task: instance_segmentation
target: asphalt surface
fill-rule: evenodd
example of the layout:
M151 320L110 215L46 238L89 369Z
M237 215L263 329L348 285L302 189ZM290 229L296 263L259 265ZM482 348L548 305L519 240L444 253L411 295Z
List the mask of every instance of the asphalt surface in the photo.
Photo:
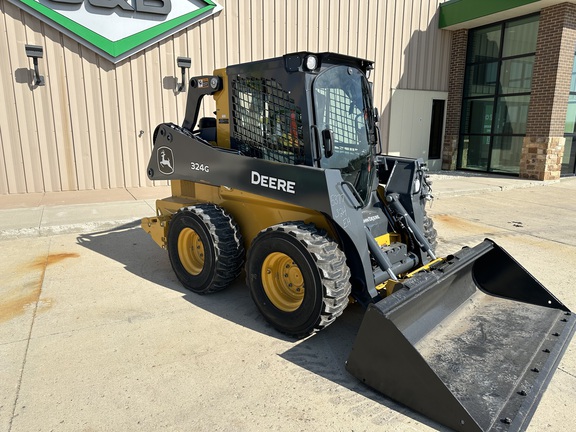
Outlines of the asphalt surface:
M344 366L364 313L360 307L352 304L331 327L300 342L280 335L261 318L251 300L242 276L224 292L204 297L185 291L174 277L167 255L139 228L138 218L154 215L154 199L169 195L167 187L91 192L71 192L0 197L0 247L2 251L0 294L0 431L282 431L411 431L446 430L437 424L371 390L346 372ZM491 237L572 310L576 309L573 270L576 266L576 178L551 183L531 182L512 178L455 174L433 174L435 198L429 210L439 234L438 254L446 255ZM576 411L576 342L570 344L545 393L527 430L572 430Z

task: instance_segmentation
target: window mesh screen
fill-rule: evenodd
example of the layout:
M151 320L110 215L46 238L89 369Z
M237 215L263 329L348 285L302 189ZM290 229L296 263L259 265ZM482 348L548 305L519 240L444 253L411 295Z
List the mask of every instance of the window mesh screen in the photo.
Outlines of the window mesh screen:
M246 155L285 163L298 164L304 163L304 152L301 110L294 103L287 91L282 90L281 85L273 80L248 77L239 77L232 81L232 112L234 121L233 126L232 138L236 148Z
M352 103L351 99L342 89L336 88L316 88L317 108L319 113L320 121L324 128L332 130L335 140L335 146L334 151L337 153L356 155L359 151L359 143L366 144L367 137L364 125L364 119L362 111ZM329 110L324 107L327 101L329 105Z

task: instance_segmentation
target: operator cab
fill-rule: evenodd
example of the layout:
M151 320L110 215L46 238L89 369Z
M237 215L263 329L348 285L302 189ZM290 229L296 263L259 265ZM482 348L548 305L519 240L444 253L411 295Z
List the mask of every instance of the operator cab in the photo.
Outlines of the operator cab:
M366 78L373 62L338 54L299 52L276 58L227 67L226 74L229 80L229 103L231 110L231 147L247 156L296 165L305 165L340 170L344 181L353 186L363 204L367 203L375 177L374 161L377 138L376 114L372 104L371 86Z

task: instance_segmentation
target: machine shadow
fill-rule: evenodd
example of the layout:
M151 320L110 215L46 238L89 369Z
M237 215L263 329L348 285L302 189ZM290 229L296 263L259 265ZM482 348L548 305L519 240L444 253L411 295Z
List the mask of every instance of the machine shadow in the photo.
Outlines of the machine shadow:
M181 294L183 299L210 313L251 330L290 343L292 347L278 355L283 359L354 392L389 409L400 413L428 426L438 429L439 425L378 393L362 383L346 371L345 365L364 314L364 309L356 303L348 306L342 315L328 328L303 340L298 340L279 333L264 320L254 305L244 281L245 277L243 272L232 285L224 291L208 295L197 295L186 290L177 279L172 270L167 252L160 250L145 232L139 228L140 222L136 221L102 231L78 234L77 243L89 250L122 264L127 271L140 278ZM379 339L375 336L375 342Z
M388 398L364 384L345 369L346 362L351 351L365 312L364 308L358 304L350 304L339 318L326 329L299 342L295 341L292 347L279 356L284 359L321 377L355 393L370 401L375 402L390 410L401 414L438 431L450 431L446 428L423 416L407 407ZM375 423L375 428L385 428L389 413L383 412L380 417L371 404L370 411L374 415ZM386 341L374 334L374 343L386 343ZM357 399L354 403L358 405Z
M182 298L195 306L247 328L268 335L274 335L274 331L260 316L250 297L249 293L244 283L244 277L242 273L233 284L223 291L207 295L199 295L186 290L178 280L173 272L167 252L159 248L145 231L139 229L140 221L133 222L102 231L81 234L77 236L77 243L90 250L122 264L127 271L144 280L165 288L182 294Z

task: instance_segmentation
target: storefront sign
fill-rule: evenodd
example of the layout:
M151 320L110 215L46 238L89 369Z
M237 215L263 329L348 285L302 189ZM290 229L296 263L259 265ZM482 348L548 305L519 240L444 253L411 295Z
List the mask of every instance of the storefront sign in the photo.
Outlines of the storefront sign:
M201 20L222 10L222 6L211 0L8 0L11 2L102 55L115 63Z

